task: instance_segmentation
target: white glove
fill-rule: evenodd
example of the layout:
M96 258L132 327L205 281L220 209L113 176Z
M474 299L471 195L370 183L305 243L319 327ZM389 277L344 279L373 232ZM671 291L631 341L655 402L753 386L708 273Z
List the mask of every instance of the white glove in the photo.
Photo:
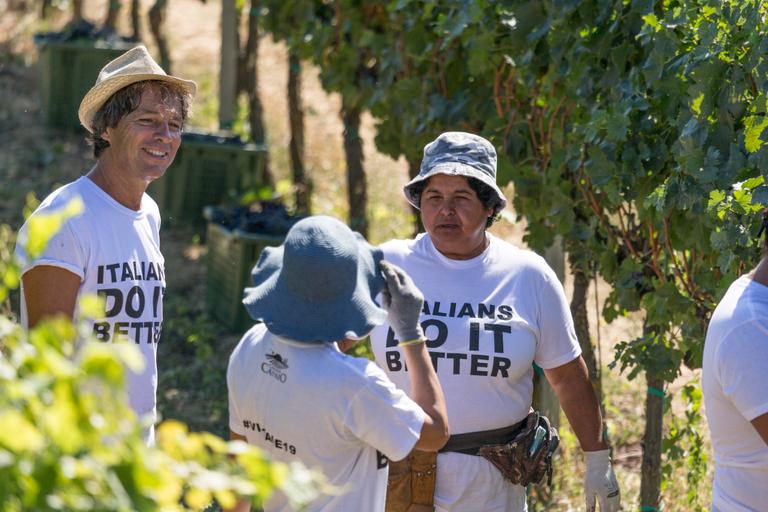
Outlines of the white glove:
M586 470L584 480L586 507L587 512L594 512L596 504L595 495L599 503L601 512L616 512L620 510L620 490L610 460L610 449L596 451L584 452L586 463Z
M394 332L401 342L423 338L423 331L419 320L424 300L423 295L405 271L383 259L379 264L386 281L386 285L382 292L382 300L388 313L388 320Z

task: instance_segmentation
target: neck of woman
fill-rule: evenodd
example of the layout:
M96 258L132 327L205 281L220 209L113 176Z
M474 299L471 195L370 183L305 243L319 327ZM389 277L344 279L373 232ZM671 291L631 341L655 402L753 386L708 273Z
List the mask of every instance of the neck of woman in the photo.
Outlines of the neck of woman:
M482 239L477 244L473 244L468 247L463 247L458 251L453 251L448 248L440 247L434 243L434 238L433 241L434 246L442 255L450 259L457 260L469 260L483 253L490 244L490 240L485 231L483 231Z

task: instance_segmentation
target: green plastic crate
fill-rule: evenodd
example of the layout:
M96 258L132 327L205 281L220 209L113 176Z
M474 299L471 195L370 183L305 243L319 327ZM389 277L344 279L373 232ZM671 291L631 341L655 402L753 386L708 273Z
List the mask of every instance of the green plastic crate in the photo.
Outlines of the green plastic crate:
M101 69L106 64L137 44L117 41L109 44L89 41L61 42L46 41L44 37L40 37L38 44L39 58L38 62L40 78L41 104L45 123L48 127L72 130L81 128L77 113L82 98L94 84Z
M251 286L251 270L258 260L263 248L269 246L277 246L283 242L284 237L246 233L238 230L230 230L218 224L209 221L207 225L206 240L208 249L206 265L206 306L211 315L234 331L244 332L255 324L246 311L242 303L244 287Z
M205 220L203 214L204 207L231 204L246 190L259 187L264 183L265 161L264 157L266 150L254 144L241 142L239 138L227 135L217 135L194 132L189 132L184 134L182 143L172 165L167 170L164 176L151 184L148 192L158 203L164 222L173 223L179 222L203 227Z

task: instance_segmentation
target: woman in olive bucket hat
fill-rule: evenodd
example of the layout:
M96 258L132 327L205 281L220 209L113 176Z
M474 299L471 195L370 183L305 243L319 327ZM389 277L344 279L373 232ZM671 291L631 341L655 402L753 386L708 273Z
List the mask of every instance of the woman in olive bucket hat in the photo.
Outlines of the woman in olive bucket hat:
M385 258L407 271L426 298L420 318L444 393L453 436L437 457L437 475L433 501L437 511L519 512L526 509L525 480L516 482L512 475L521 469L517 463L508 468L509 458L492 462L479 455L483 447L503 446L528 425L533 389L533 363L543 368L559 399L586 456L585 492L588 510L593 510L596 495L603 510L614 511L619 509L619 492L601 430L601 414L581 356L566 298L558 278L541 257L503 241L487 231L508 201L496 183L497 155L492 143L480 136L462 132L446 132L425 146L420 173L404 187L405 197L419 212L426 231L412 240L394 240L381 245ZM386 324L375 328L370 338L376 359L397 386L406 386L411 369L403 361L397 330ZM405 505L395 495L388 499L388 511L405 510ZM408 476L408 467L390 471ZM548 444L554 450L556 441Z
M252 273L254 287L246 288L243 303L257 324L245 334L231 356L227 373L231 438L244 440L268 452L275 460L303 462L307 467L320 468L330 483L342 489L340 494L320 497L306 510L384 511L388 469L386 459L400 460L414 448L437 451L448 438L443 396L426 350L418 318L423 296L402 270L382 260L382 253L337 219L315 215L299 221L290 229L282 246L265 248ZM412 399L394 385L375 364L365 359L350 357L339 351L337 342L365 337L373 327L388 319L405 342L403 347L411 376L409 387ZM265 511L290 509L287 496L278 492L266 504ZM374 301L380 292L385 310ZM248 505L241 502L236 510L248 510Z

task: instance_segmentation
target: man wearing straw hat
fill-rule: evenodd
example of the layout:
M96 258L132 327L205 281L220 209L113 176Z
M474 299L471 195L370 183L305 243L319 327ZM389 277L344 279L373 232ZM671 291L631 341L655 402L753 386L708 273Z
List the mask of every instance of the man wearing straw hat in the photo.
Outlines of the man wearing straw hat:
M291 228L282 247L265 249L253 271L254 287L246 289L244 303L249 313L258 323L245 334L231 356L227 373L231 438L244 440L268 452L273 459L288 462L298 460L310 468L319 468L339 493L319 498L305 510L364 511L384 511L388 470L387 459L402 460L414 447L427 451L436 451L449 439L444 398L424 343L425 339L418 320L424 298L404 271L382 260L382 252L333 217L316 216L303 219ZM399 335L409 373L412 399L394 385L373 362L341 353L336 342L361 339L387 319ZM265 504L265 511L291 510L286 496L278 492ZM249 511L249 503L241 502L234 510ZM381 290L384 310L373 300Z
M130 404L138 416L152 421L155 415L157 378L156 349L163 322L162 302L165 286L164 261L159 242L160 217L157 205L145 192L150 182L161 177L172 162L181 142L181 133L196 87L193 82L167 75L141 45L128 51L105 66L81 103L78 114L82 125L86 128L96 162L87 174L51 193L31 216L40 218L58 212L77 197L83 206L81 213L67 220L39 255L26 255L29 219L20 232L17 254L22 264L21 310L22 322L30 327L47 317L62 315L72 318L77 312L79 297L96 293L104 298L106 309L102 318L94 319L93 334L103 342L127 341L136 345L144 356L144 368L141 373L129 372L127 388ZM145 429L147 441L152 442L153 428Z

